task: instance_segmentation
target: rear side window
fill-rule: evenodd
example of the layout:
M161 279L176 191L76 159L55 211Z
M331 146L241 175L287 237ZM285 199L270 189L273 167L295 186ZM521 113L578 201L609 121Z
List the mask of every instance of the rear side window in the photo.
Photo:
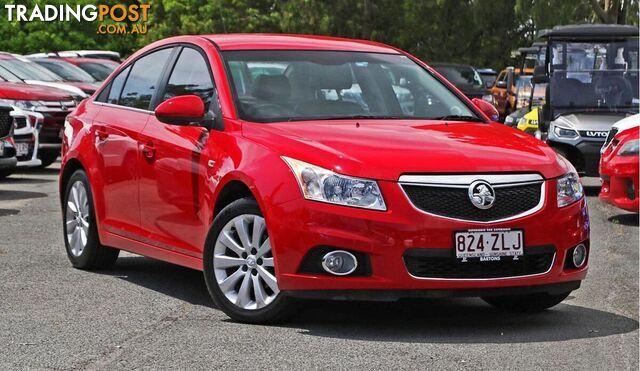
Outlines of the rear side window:
M135 62L127 79L117 104L129 107L148 110L153 96L157 90L157 87L164 67L173 49L167 48L149 54L139 59Z
M184 48L179 57L171 74L162 100L164 101L175 96L186 95L195 95L201 97L208 109L214 95L214 85L212 81L208 66L202 55L197 51L191 48Z
M110 85L109 92L106 103L114 104L118 104L119 97L122 90L123 85L129 72L132 67L128 67L121 72L113 79Z

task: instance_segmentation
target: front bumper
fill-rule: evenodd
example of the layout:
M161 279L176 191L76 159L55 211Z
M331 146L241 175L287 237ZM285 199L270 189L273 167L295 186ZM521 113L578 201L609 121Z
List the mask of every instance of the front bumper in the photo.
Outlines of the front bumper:
M559 149L566 153L568 159L576 169L579 174L583 176L597 177L599 173L598 169L600 158L600 151L605 140L582 140L580 139L576 141L558 141L550 138L547 142L551 147Z
M299 291L302 296L308 291L331 291L336 295L346 295L342 291L347 291L352 293L383 290L392 298L398 293L409 296L439 294L452 295L451 290L459 294L484 294L477 290L511 288L558 284L579 281L586 277L587 265L579 269L567 268L565 264L570 248L589 239L589 224L585 198L562 209L557 209L555 197L556 180L546 180L545 198L543 208L530 215L513 220L491 223L480 223L456 220L427 214L415 209L402 191L398 183L384 181L379 183L389 209L383 212L344 207L305 200L301 198L270 208L266 213L267 221L270 227L270 239L275 253L278 284L282 291ZM506 228L523 229L525 249L545 246L555 248L555 255L548 271L539 274L506 277L470 279L413 277L408 271L404 258L408 250L449 249L453 257L453 237L455 232L476 228ZM303 273L301 266L309 251L321 246L327 246L363 254L368 257L369 274L358 276L335 276L319 273ZM284 221L288 223L271 223L271 221Z
M581 283L580 281L567 282L545 285L504 287L483 289L433 289L411 290L309 290L287 291L284 292L287 296L305 299L337 300L354 301L396 301L400 299L444 298L453 297L483 297L509 295L519 295L537 293L560 294L572 291L578 289Z
M16 157L0 157L0 170L11 169L15 168L17 164L17 160Z
M640 200L639 185L640 181L639 160L638 156L616 156L605 162L601 162L600 167L600 172L602 180L602 185L599 197L602 201L613 205L624 210L634 212L638 212L640 207Z

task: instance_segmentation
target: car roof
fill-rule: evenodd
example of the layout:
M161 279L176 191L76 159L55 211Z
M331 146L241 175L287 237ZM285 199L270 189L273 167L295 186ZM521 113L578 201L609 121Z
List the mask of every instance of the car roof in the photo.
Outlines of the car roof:
M277 34L257 34L246 33L242 34L225 34L201 35L216 44L219 49L224 51L233 50L323 50L369 52L380 53L401 54L398 50L392 47L372 41L309 35Z
M488 75L489 74L497 74L497 73L494 69L488 68L483 68L479 69L476 69L476 71L480 74Z
M530 46L532 47L524 47L518 48L518 52L521 54L528 54L537 53L540 51L540 47L534 46Z
M579 25L566 25L556 26L549 30L544 30L540 32L539 37L544 38L561 37L565 37L569 38L574 37L582 38L595 37L638 37L640 32L638 27L629 25L605 24L581 24Z
M429 63L430 66L434 68L441 67L458 67L475 69L473 66L465 64L454 63L442 62L432 62L434 63Z

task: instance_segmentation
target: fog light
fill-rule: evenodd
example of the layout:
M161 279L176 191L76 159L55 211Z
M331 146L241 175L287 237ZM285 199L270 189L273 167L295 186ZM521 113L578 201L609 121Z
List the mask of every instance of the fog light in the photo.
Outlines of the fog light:
M337 275L347 275L355 271L357 267L357 260L354 255L346 251L342 250L336 250L328 253L323 257L322 262L322 266L325 271L332 274Z
M580 268L581 267L585 264L586 260L587 254L586 246L583 244L579 244L573 249L572 260L573 264L576 268Z

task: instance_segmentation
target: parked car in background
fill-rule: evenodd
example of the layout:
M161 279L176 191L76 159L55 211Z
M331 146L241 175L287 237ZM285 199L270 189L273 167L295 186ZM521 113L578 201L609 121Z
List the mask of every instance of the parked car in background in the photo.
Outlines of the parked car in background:
M92 76L95 80L100 82L105 80L121 63L111 60L107 59L87 58L61 58L68 62L77 66Z
M481 68L483 69L478 69L476 70L479 74L484 83L484 85L486 89L490 89L493 85L494 84L497 77L497 72L494 70L490 68Z
M92 95L100 85L95 78L79 67L64 60L51 58L31 58L32 61L54 73L62 79L66 83L70 84L79 88L88 95Z
M602 180L601 191L599 197L603 201L625 210L638 213L640 205L640 196L639 192L640 180L639 168L640 164L639 157L640 142L639 138L640 128L640 114L635 114L615 123L610 131L603 147L599 167L600 176Z
M76 66L83 70L93 77L97 81L103 81L118 67L120 63L110 59L93 58L89 58L65 55L68 56L62 56L58 53L38 53L26 56L29 58L40 59L48 58L47 59L63 60Z
M547 93L549 97L542 109L539 122L542 130L547 132L547 143L571 162L583 176L598 176L600 151L613 124L626 116L638 113L640 103L639 88L639 27L624 25L609 25L589 24L583 25L557 26L539 36L547 41L549 53L546 64L535 68L533 82L547 84Z
M87 58L106 59L111 60L118 63L121 61L121 57L119 53L113 51L91 50L71 50L69 51L64 51L44 53L36 53L27 55L28 57L41 58L48 57L52 55L52 54L61 57L74 57Z
M480 75L472 66L462 64L444 63L430 63L431 68L432 67L454 85L470 99L476 98L481 99L489 94Z
M10 105L0 102L0 180L5 178L12 174L15 170L17 165L17 162L13 139L13 122L10 113L13 109Z
M69 116L63 138L63 155L59 182L66 253L73 267L102 270L114 264L121 249L201 270L215 305L235 320L257 323L276 320L291 310L292 298L390 300L406 297L479 296L498 309L522 312L542 311L563 301L586 277L590 244L586 201L576 172L570 164L539 140L491 121L498 114L490 102L465 97L428 66L397 49L375 42L311 36L228 34L175 37L150 44L125 61L94 96L87 99ZM285 67L254 75L251 70L275 63ZM400 94L415 104L402 106Z
M18 166L48 166L56 160L60 153L64 122L67 115L75 108L76 104L71 95L65 91L48 87L20 83L0 82L0 103L7 104L17 109L16 118L17 131L14 137L16 142L16 150L19 161ZM24 117L25 121L19 120L20 116Z
M42 67L26 58L6 53L0 53L0 78L6 81L15 82L22 82L28 84L45 86L64 90L71 94L77 102L87 97L87 94L80 88L72 85L74 83L65 83L62 78L43 67Z
M536 113L535 128L531 125L534 121L529 120L526 128L522 126L524 117L530 112L543 104L545 99L546 87L542 84L535 85L535 90L531 80L531 75L520 75L516 77L516 84L515 103L516 109L505 117L504 123L509 126L514 127L533 135L538 128L537 123L537 115Z
M490 90L489 89L494 104L500 116L501 120L503 120L512 112L516 109L516 82L519 70L512 67L508 67L501 71Z

